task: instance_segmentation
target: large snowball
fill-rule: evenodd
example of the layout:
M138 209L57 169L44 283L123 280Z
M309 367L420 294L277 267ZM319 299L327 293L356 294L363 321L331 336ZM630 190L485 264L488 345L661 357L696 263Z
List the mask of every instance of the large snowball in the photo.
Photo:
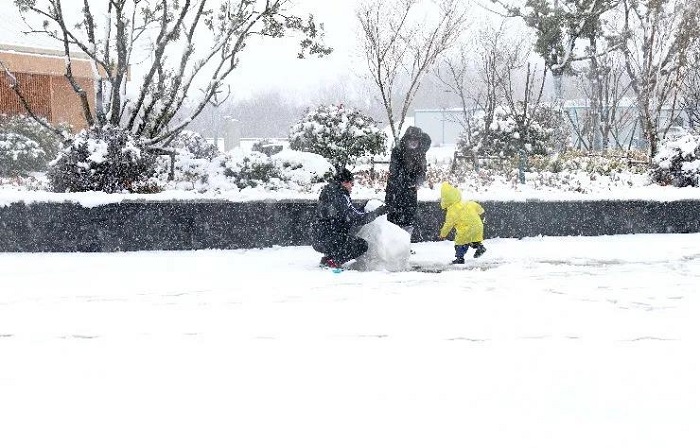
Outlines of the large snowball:
M398 226L388 221L386 215L384 215L361 227L357 233L358 237L365 239L368 243L368 251L357 259L353 266L356 269L366 271L382 270L391 271L401 271L409 269L410 245L410 234ZM365 211L371 211L383 203L377 200L370 200L365 207Z

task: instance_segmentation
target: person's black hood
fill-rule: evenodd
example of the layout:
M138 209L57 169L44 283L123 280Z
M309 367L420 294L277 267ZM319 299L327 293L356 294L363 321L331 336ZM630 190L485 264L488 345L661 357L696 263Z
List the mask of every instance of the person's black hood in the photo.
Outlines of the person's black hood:
M401 148L404 152L410 150L407 146L407 140L415 139L419 141L418 149L423 152L426 152L429 148L431 143L431 139L427 133L423 132L421 128L414 126L409 126L400 140L400 144Z

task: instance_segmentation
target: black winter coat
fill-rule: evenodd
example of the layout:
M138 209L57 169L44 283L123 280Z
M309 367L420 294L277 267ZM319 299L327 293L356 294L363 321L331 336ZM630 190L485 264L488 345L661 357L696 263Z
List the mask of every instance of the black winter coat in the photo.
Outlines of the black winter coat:
M410 126L405 132L398 145L392 150L390 162L389 175L386 190L385 202L389 210L387 220L402 227L414 226L417 209L417 189L424 182L427 168L426 153L431 144L431 138L418 127ZM420 139L419 147L413 150L407 147L406 141L412 138Z
M348 191L338 181L332 181L322 189L316 209L314 221L312 225L312 246L324 248L346 240L352 228L366 224L375 219L378 215L375 211L366 213L355 208L351 201Z

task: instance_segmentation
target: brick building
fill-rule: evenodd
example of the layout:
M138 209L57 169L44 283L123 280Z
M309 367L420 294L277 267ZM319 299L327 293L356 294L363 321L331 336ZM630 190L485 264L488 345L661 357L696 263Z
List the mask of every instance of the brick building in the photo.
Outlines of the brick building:
M64 53L59 50L27 47L18 45L0 43L0 59L6 68L15 75L26 98L36 114L45 117L54 124L67 123L76 131L86 127L79 98L64 75L65 71ZM72 71L75 79L88 94L88 99L94 111L95 92L92 68L88 59L83 59L72 56ZM15 92L11 90L6 72L0 71L0 113L11 114L22 114L26 112Z

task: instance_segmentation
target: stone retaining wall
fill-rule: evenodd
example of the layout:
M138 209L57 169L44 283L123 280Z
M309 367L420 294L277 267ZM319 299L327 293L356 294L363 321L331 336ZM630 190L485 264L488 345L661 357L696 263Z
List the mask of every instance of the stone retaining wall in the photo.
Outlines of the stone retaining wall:
M220 249L253 248L309 244L308 228L315 206L315 201L236 202L214 201L185 201L155 202L125 202L88 208L74 203L17 203L0 208L0 252L32 252L170 250ZM681 233L700 232L700 201L653 202L649 201L614 201L554 202L545 201L503 202L483 201L487 221L485 238L515 238L542 235L593 235L639 233ZM431 241L436 239L444 214L437 203L419 203L418 225L414 235L414 241Z

